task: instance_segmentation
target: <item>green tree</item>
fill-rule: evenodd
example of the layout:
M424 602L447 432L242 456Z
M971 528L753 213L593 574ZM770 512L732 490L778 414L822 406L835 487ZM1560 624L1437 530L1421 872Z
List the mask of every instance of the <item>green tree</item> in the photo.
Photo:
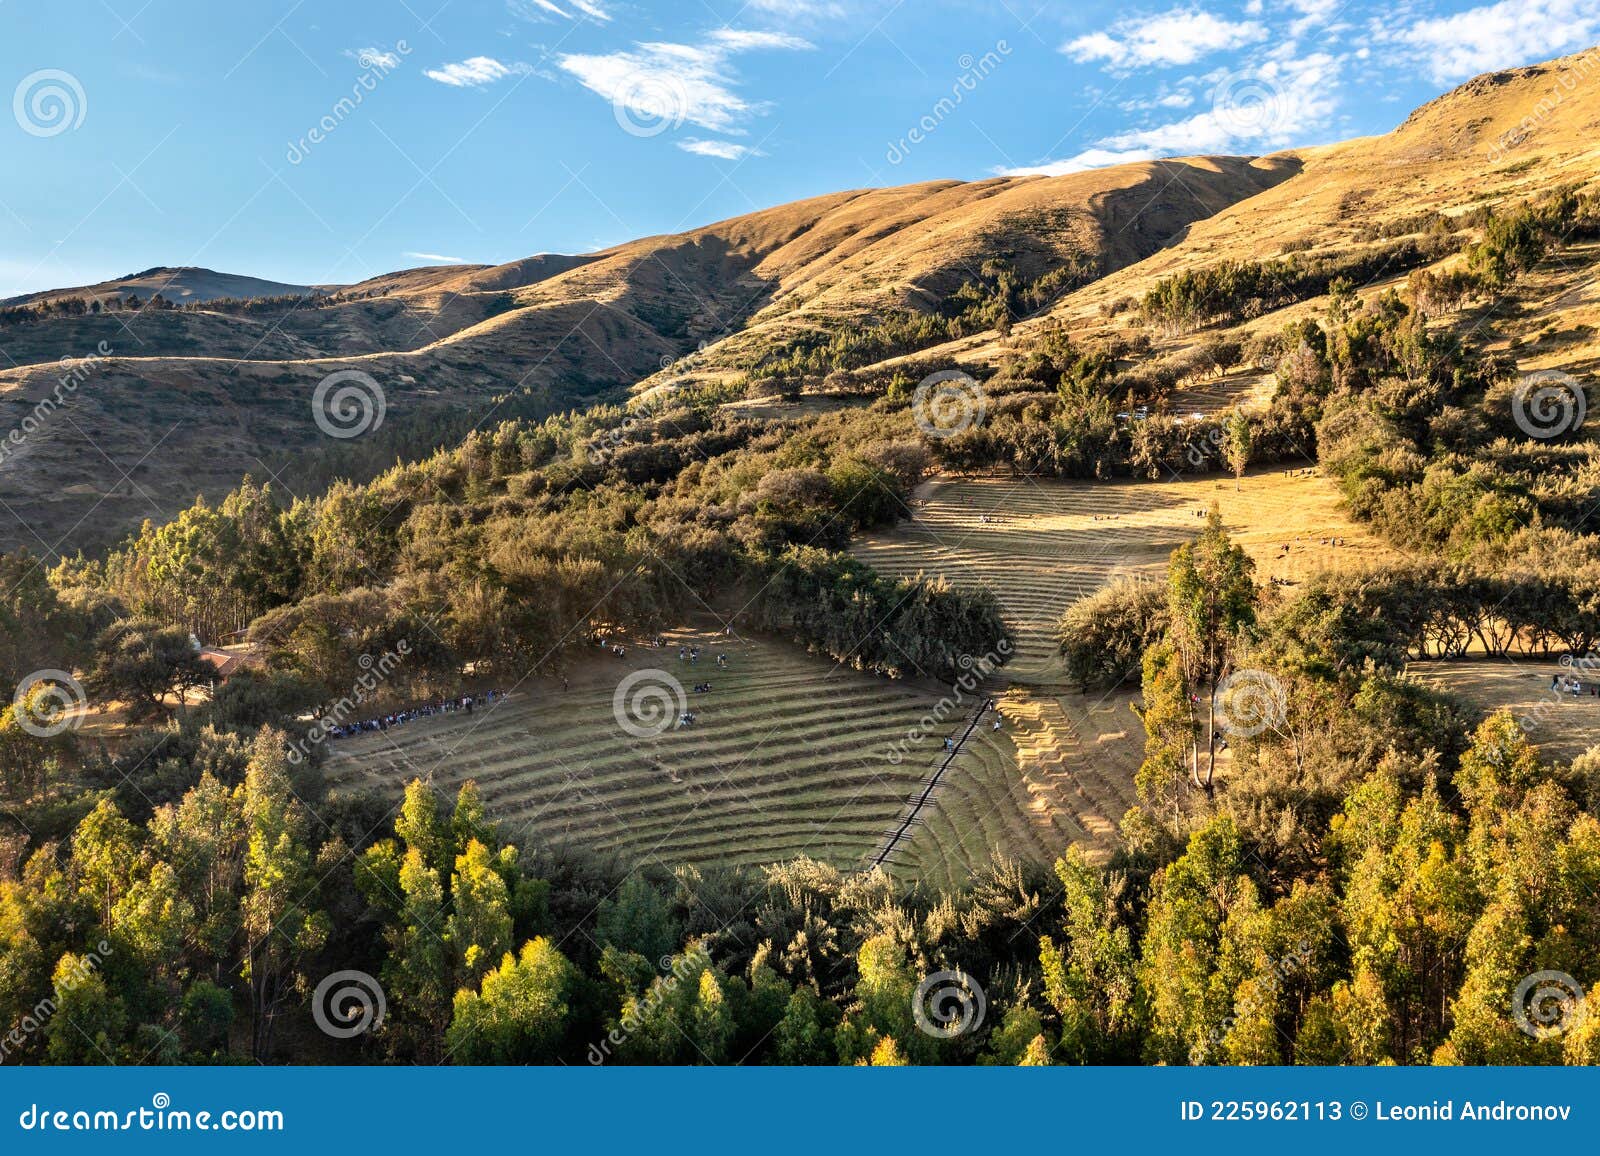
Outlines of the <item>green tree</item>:
M1194 786L1212 791L1217 750L1217 686L1229 673L1248 630L1255 622L1254 564L1242 548L1233 543L1223 527L1219 513L1213 509L1198 540L1180 547L1172 554L1168 585L1169 636L1175 647L1190 694L1191 708L1203 693L1207 706L1204 727L1207 751L1203 776L1200 769L1199 738L1200 726L1191 709L1191 779Z
M1250 463L1252 451L1252 427L1248 416L1241 410L1235 409L1228 418L1225 429L1224 452L1225 460L1236 477L1236 490L1241 489L1242 477Z
M547 938L541 936L525 944L516 958L507 952L498 967L485 974L480 991L464 989L455 994L453 1013L445 1041L447 1054L454 1062L464 1064L518 1064L551 1063L558 1057L566 1031L571 995L579 976L575 968Z

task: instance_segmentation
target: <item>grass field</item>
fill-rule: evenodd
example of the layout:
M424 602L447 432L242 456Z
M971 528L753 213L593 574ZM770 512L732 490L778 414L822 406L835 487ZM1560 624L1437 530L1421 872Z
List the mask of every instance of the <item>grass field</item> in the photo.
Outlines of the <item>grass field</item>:
M1411 674L1459 697L1486 714L1507 707L1546 759L1569 760L1600 743L1600 699L1587 694L1577 696L1550 690L1552 679L1564 669L1553 659L1518 661L1482 660L1413 662L1408 669ZM1577 674L1593 682L1594 674Z
M546 843L568 842L633 860L763 862L804 854L851 866L873 849L929 766L956 717L908 745L898 765L889 756L939 700L930 690L838 667L782 643L685 630L669 633L662 651L631 644L621 659L601 651L570 674L570 690L546 678L531 680L488 710L419 720L387 732L334 741L327 769L337 787L375 786L393 792L418 775L447 790L470 778L478 781L490 810L511 828L522 826ZM656 667L681 683L695 725L641 738L624 731L613 710L613 696L625 676ZM679 645L702 647L698 665L678 661ZM715 667L717 653L729 655L729 669ZM696 695L693 685L709 681L713 691Z
M1005 672L1013 681L1051 683L1061 680L1053 639L1056 622L1068 605L1122 573L1161 576L1172 550L1198 533L1204 513L1215 503L1229 531L1257 562L1259 582L1272 578L1296 582L1327 568L1368 566L1388 555L1387 549L1347 518L1331 485L1313 472L1276 470L1247 475L1237 486L1232 476L1211 475L1160 482L1065 482L1006 477L938 480L923 488L913 519L889 533L868 537L854 551L886 575L940 574L956 585L987 588L999 599L1018 635L1018 652ZM1335 536L1346 543L1337 547L1324 543Z
M1384 551L1341 515L1332 487L1316 476L1278 471L1247 476L1237 490L1231 476L1144 483L1069 483L998 477L936 480L920 493L912 522L857 544L856 553L888 574L938 573L956 584L984 584L999 597L1015 630L1018 652L980 688L953 702L939 688L890 680L839 667L774 639L715 635L712 623L668 633L663 651L630 643L624 658L597 650L570 672L570 690L547 678L531 680L489 711L419 720L390 732L334 741L326 769L337 788L375 787L393 794L418 775L446 790L476 778L493 813L542 843L568 843L630 861L758 863L806 854L846 867L861 865L883 841L943 756L942 738L959 731L985 696L995 697L1003 729L983 721L890 861L894 872L936 883L963 879L996 849L1047 863L1075 840L1102 858L1116 844L1118 821L1135 800L1132 782L1144 741L1127 692L1083 695L1065 683L1052 640L1055 622L1068 604L1121 572L1161 574L1170 550L1193 535L1212 502L1266 576L1296 581L1329 565L1365 565ZM697 723L636 739L617 722L612 696L627 674L660 667L682 684ZM679 663L679 645L701 646L699 665ZM715 689L699 696L690 688L705 680ZM729 655L729 670L715 668L717 653Z

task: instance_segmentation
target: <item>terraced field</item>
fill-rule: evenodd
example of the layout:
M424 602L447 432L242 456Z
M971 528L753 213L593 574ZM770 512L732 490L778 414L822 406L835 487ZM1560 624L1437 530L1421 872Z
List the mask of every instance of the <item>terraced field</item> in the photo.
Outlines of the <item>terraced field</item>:
M467 778L476 779L492 812L513 830L519 825L544 843L574 843L635 862L766 862L801 854L855 866L874 848L939 752L945 735L977 704L959 703L933 728L919 725L941 697L927 689L843 669L778 642L685 630L669 633L663 650L629 644L624 658L599 653L571 675L570 690L548 679L530 680L497 705L467 716L438 716L332 743L327 772L336 788L377 787L393 794L417 776L450 791ZM697 722L637 738L622 727L612 707L617 687L629 674L659 668L678 681ZM669 686L662 702L670 723L679 713L670 684L652 676L638 686ZM701 647L697 665L678 661L679 646ZM891 751L915 731L919 734L891 762ZM717 654L729 656L728 670L715 667ZM693 693L701 681L713 685L710 694ZM638 724L659 716L627 715Z
M1018 652L987 684L952 702L939 688L892 681L835 666L778 641L713 633L711 625L669 633L662 651L630 643L624 658L599 651L572 672L570 690L542 678L517 687L507 700L472 717L441 716L333 743L327 769L336 788L376 787L393 794L418 775L449 791L468 778L477 780L493 813L541 843L571 844L629 861L757 863L806 854L846 867L862 865L898 823L943 757L943 737L960 732L984 697L994 696L1002 728L985 719L953 762L887 865L898 874L938 883L966 878L994 849L1047 863L1075 840L1102 857L1116 844L1119 820L1136 799L1132 784L1144 743L1127 692L1085 696L1065 684L1053 643L1054 624L1066 605L1121 572L1160 573L1172 548L1191 537L1212 502L1266 575L1294 581L1328 565L1363 565L1384 551L1343 517L1331 488L1315 475L1277 471L1235 481L1216 477L1160 483L1067 483L991 477L933 482L920 493L913 522L860 543L856 552L888 574L940 573L956 584L982 584L999 597L1015 630ZM622 727L612 707L617 686L631 673L660 668L679 681L697 723L638 738ZM697 666L678 661L679 646L702 650ZM714 690L696 695L691 687L709 680Z
M1387 555L1387 549L1346 517L1330 484L1313 472L1274 470L1247 475L1237 486L1233 478L1214 475L1159 482L1065 482L1008 476L932 481L919 495L913 519L891 532L864 539L853 551L885 574L908 576L920 572L944 575L952 584L987 588L997 596L1017 632L1018 651L1004 672L1014 682L1048 685L1061 681L1053 639L1056 622L1068 605L1122 573L1162 574L1172 550L1195 535L1209 506L1216 504L1229 531L1257 562L1259 578L1297 582L1324 568L1369 566Z
M1130 709L1131 692L1086 696L1066 684L1054 643L1055 624L1068 605L1121 573L1162 575L1172 549L1193 537L1210 505L1216 504L1231 534L1255 558L1259 577L1296 583L1325 568L1371 566L1388 551L1344 515L1333 487L1313 472L1273 470L1235 479L1216 476L1160 482L1080 483L1005 477L936 480L920 493L913 519L892 532L863 539L854 552L888 575L940 574L955 585L987 587L999 599L1016 633L1017 653L998 676L1008 685L999 702L1010 740L966 775L948 775L938 807L917 830L904 858L928 878L963 873L972 850L998 843L1013 853L1049 859L1069 840L1087 843L1101 856L1116 843L1119 820L1136 799L1132 780L1142 757L1143 733Z

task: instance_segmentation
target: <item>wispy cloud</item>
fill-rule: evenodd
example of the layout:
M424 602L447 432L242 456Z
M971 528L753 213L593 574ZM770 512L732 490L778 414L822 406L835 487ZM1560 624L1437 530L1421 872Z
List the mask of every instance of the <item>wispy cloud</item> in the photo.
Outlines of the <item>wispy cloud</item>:
M1117 22L1108 29L1079 37L1063 46L1063 51L1080 62L1105 61L1111 68L1128 69L1190 64L1212 53L1241 47L1265 39L1268 31L1262 23L1251 20L1237 22L1219 18L1197 7L1176 9L1154 16L1131 17Z
M1391 21L1373 21L1374 36L1399 43L1416 63L1420 64L1437 83L1452 83L1483 72L1531 63L1594 44L1600 37L1600 0L1505 0L1445 16L1419 19L1396 31Z
M585 16L600 22L609 22L613 19L609 11L595 0L564 0L568 8L564 8L552 0L507 0L507 8L514 15L526 20L544 22L553 17L565 20L581 19Z
M750 10L766 12L789 18L819 18L838 19L846 14L845 5L835 0L747 0L747 6Z
M713 132L740 133L742 122L764 110L765 105L747 99L737 91L738 79L729 61L735 54L760 50L805 50L813 47L809 42L789 34L721 28L709 34L698 44L662 42L636 43L632 49L603 54L567 54L558 58L559 67L615 106L640 117L676 125L686 121Z
M402 58L394 52L373 47L366 47L356 50L345 50L343 55L356 61L366 68L376 68L387 71L397 68Z
M1151 160L1157 155L1154 151L1138 149L1119 151L1095 147L1085 150L1071 157L1037 166L1029 166L1000 170L1001 175L1012 176L1057 176L1120 164Z
M815 46L803 38L789 34L771 31L722 28L709 33L711 40L733 52L760 50L810 50Z
M488 56L475 56L464 61L446 64L438 68L425 70L423 75L440 83L455 87L480 87L514 75L524 75L532 71L531 65L519 62L506 64Z
M696 155L727 160L739 160L751 155L762 155L759 151L747 146L729 141L692 138L677 143L680 149Z
M402 255L408 258L446 264L468 264L463 258L431 253L414 251L406 251Z

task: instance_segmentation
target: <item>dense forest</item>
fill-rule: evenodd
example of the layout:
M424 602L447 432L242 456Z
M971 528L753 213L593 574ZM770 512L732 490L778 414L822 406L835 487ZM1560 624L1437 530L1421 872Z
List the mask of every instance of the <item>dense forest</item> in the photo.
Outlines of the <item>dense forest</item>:
M0 674L11 686L39 669L83 669L90 699L121 702L149 724L119 750L95 749L55 726L51 687L38 683L0 713L0 1007L6 1060L67 1063L350 1061L490 1063L1600 1063L1600 1021L1583 1016L1563 1035L1518 1032L1504 1014L1524 977L1552 971L1600 983L1600 750L1563 764L1541 760L1527 719L1484 719L1402 671L1415 656L1586 652L1600 634L1593 447L1574 430L1517 438L1515 367L1451 334L1450 318L1483 294L1507 295L1544 254L1600 231L1596 200L1563 193L1485 216L1456 273L1413 272L1405 289L1360 296L1350 278L1424 252L1409 241L1368 268L1294 262L1174 279L1142 304L1151 328L1190 328L1326 292L1326 306L1250 347L1215 334L1178 359L1151 357L1148 342L1076 342L1058 326L1014 346L982 386L987 418L951 432L917 420L917 378L957 368L931 359L884 374L828 361L842 403L823 412L757 421L687 391L645 411L609 407L481 429L434 456L293 503L255 482L139 532L105 555L44 567L24 554L1 559ZM288 758L315 712L347 690L366 657L405 643L412 656L383 692L401 700L457 691L467 662L481 675L558 674L597 628L656 629L717 596L743 623L865 671L946 683L1009 635L996 601L931 579L891 580L842 552L856 534L906 517L915 487L933 471L1002 468L1066 478L1145 477L1316 461L1356 513L1411 560L1371 575L1324 577L1289 590L1264 584L1215 516L1172 556L1165 583L1111 585L1062 619L1065 669L1085 689L1137 682L1147 746L1118 856L1100 865L1068 846L1052 872L999 857L964 889L941 892L806 859L753 869L634 869L531 843L499 828L470 785L449 799L414 781L398 808L375 796L329 795L316 761ZM1172 388L1248 361L1272 364L1277 386L1270 408L1185 421L1169 412ZM212 642L243 630L269 660L206 698L188 635ZM377 977L385 997L331 993L318 980L348 970Z

